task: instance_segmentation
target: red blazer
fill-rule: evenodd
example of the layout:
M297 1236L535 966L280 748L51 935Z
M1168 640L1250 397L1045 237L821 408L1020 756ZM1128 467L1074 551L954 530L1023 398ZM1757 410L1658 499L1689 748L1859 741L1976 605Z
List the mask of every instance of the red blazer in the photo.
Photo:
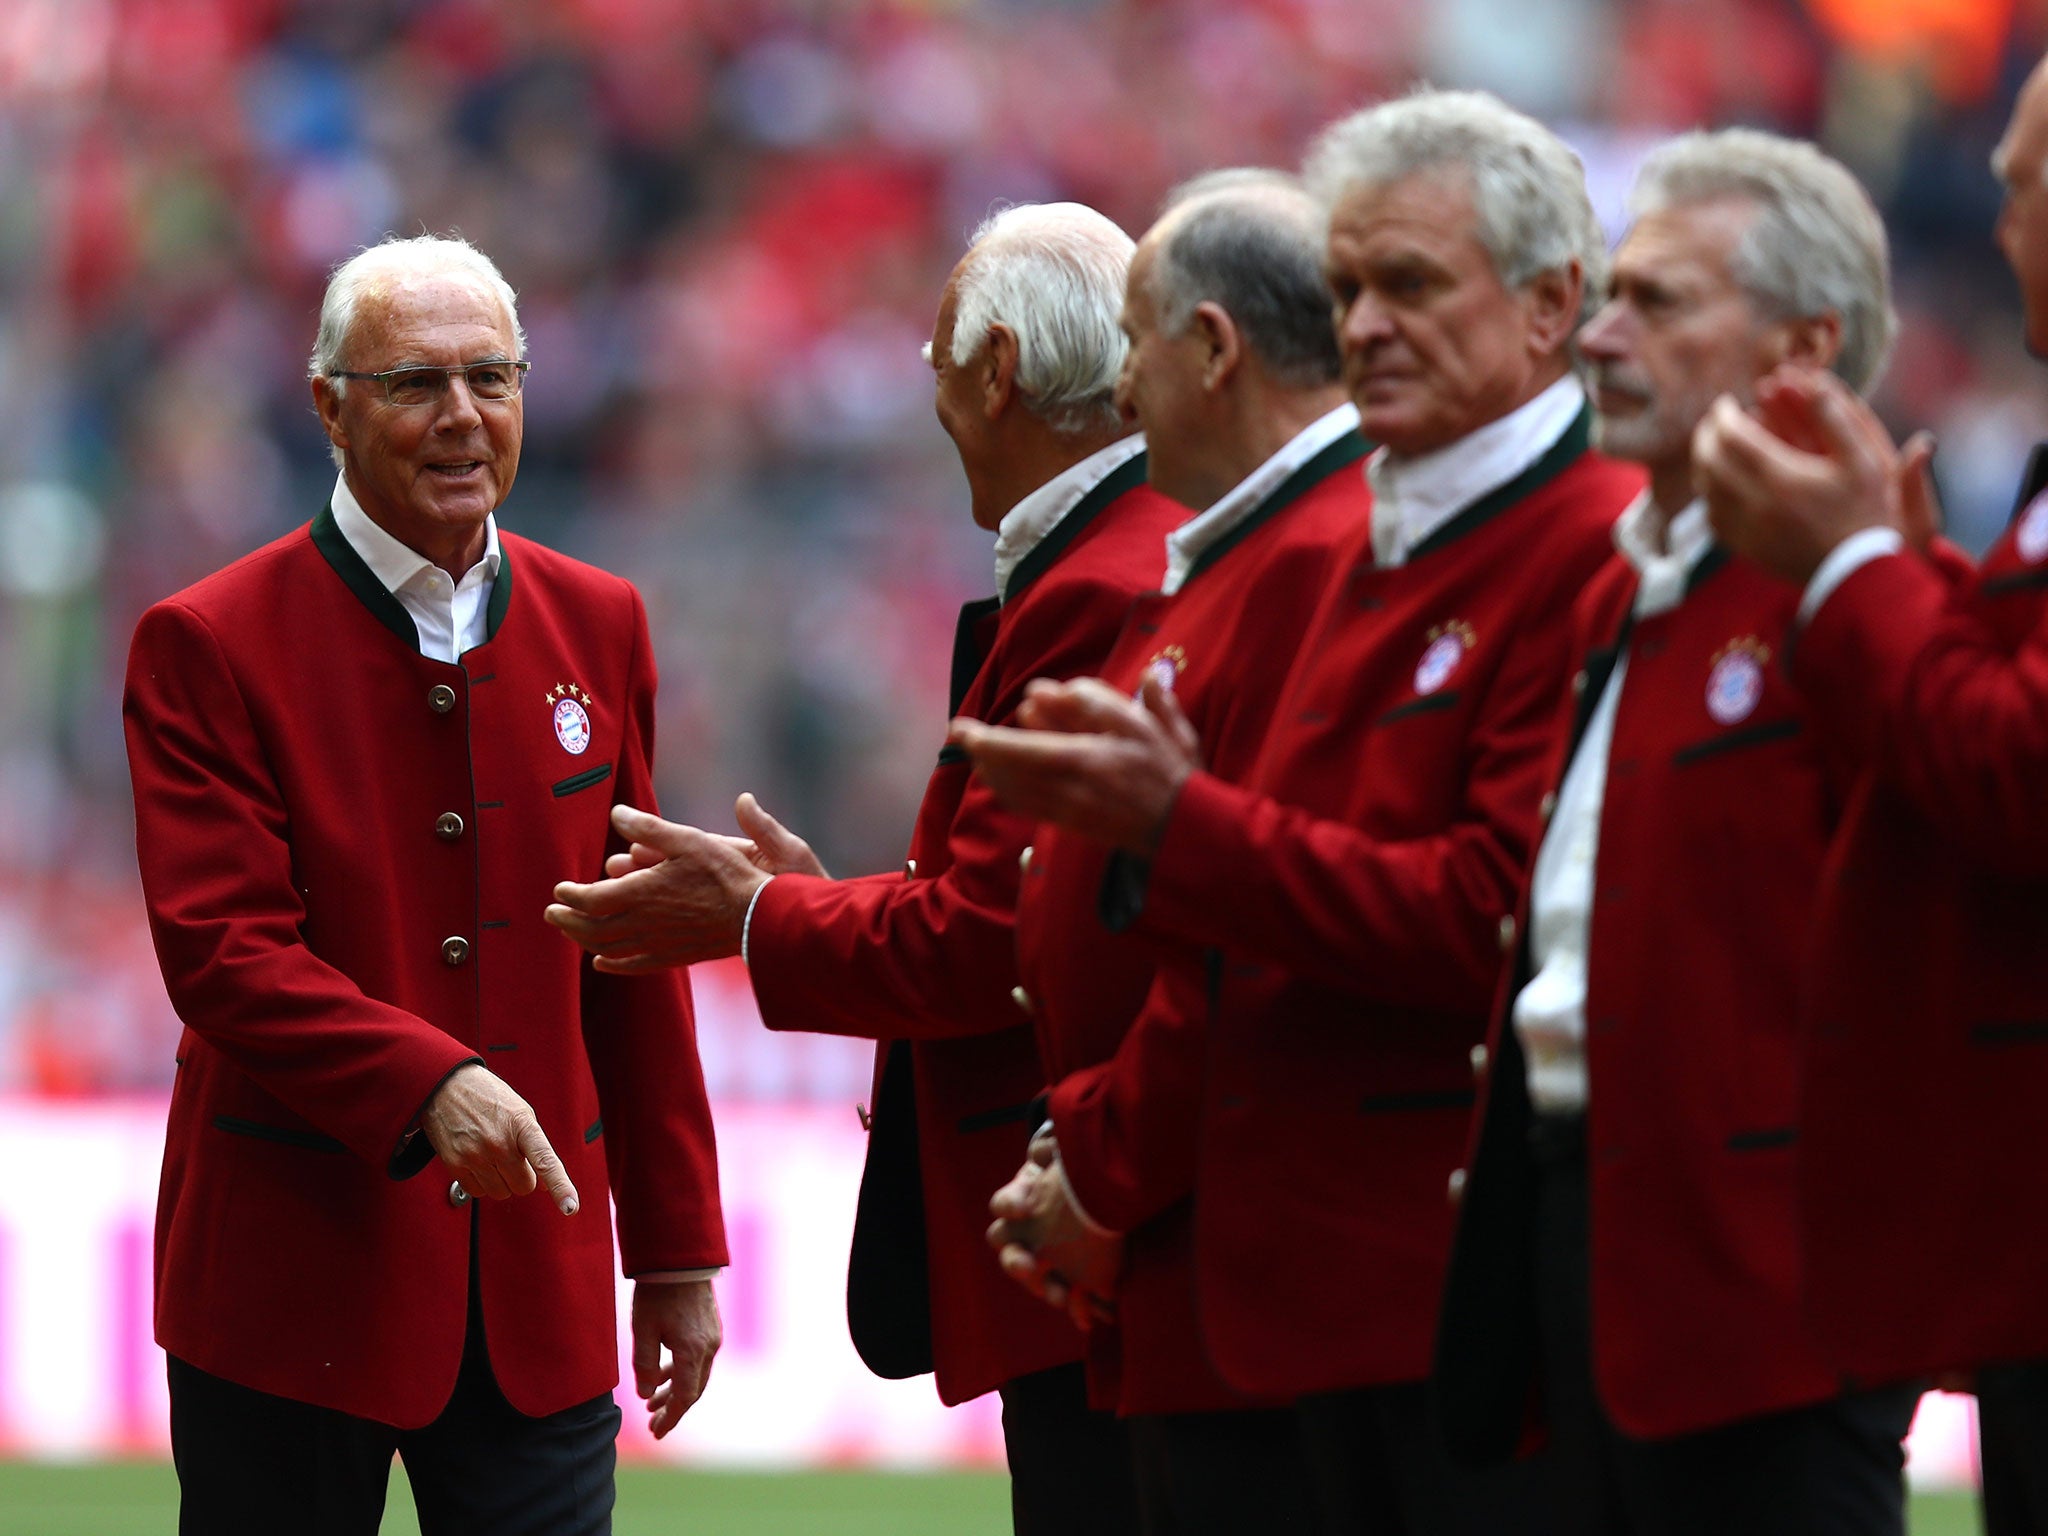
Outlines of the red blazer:
M1862 767L1825 880L1811 979L1802 1202L1811 1316L1836 1362L1862 1380L1886 1380L2048 1353L2048 1162L2041 1133L2048 1083L2048 579L2035 512L2026 513L1973 574L1957 560L1893 555L1858 570L1820 607L1794 652L1794 670L1817 725Z
M450 1398L463 1348L473 1230L492 1365L510 1403L537 1416L604 1394L618 1381L607 1180L618 1206L620 1250L628 1273L725 1263L713 1140L684 977L604 978L541 919L556 880L597 876L610 850L609 804L649 797L654 673L642 606L630 585L510 534L489 608L490 639L453 666L420 655L411 619L348 546L328 513L149 610L137 627L124 701L143 888L167 990L186 1026L170 1111L156 1238L157 1339L173 1355L242 1385L403 1427L426 1425ZM529 1101L583 1197L580 1213L565 1219L544 1196L456 1206L424 1136L413 1134L422 1105L451 1070L482 1059Z
M1332 444L1286 481L1197 567L1177 593L1141 596L1101 673L1110 684L1133 692L1152 668L1170 668L1176 698L1199 734L1208 771L1230 779L1247 771L1266 733L1278 688L1329 577L1335 547L1368 523L1371 500L1360 465L1367 445L1354 433ZM1118 880L1132 871L1101 846L1047 824L1037 827L1017 909L1018 967L1036 1025L1049 1082L1111 1058L1146 1001L1159 965L1178 959L1200 995L1201 952L1110 927ZM1091 1378L1098 1394L1133 1415L1243 1408L1248 1399L1221 1382L1205 1359L1193 1312L1190 1212L1183 1202L1130 1235L1120 1290L1120 1327L1091 1335Z
M1289 679L1264 748L1242 787L1199 773L1181 791L1152 870L1141 919L1148 929L1214 947L1205 1014L1141 1019L1111 1064L1063 1083L1051 1107L1063 1143L1087 1150L1070 1172L1083 1205L1109 1226L1128 1230L1195 1186L1199 1310L1212 1361L1243 1392L1277 1398L1424 1376L1451 1231L1444 1182L1459 1156L1472 1099L1468 1052L1482 1035L1553 743L1555 699L1570 666L1566 622L1572 599L1610 551L1609 526L1642 478L1586 452L1586 414L1527 474L1457 517L1398 568L1379 569L1363 539L1345 557ZM1198 1116L1166 1098L1200 1082Z
M855 1345L876 1374L894 1378L935 1371L941 1400L957 1404L1025 1374L1080 1359L1083 1341L1072 1325L1003 1276L985 1241L989 1196L1021 1166L1032 1129L1027 1111L1045 1081L1032 1030L1015 1006L1014 914L1021 856L1032 823L1001 808L958 748L943 749L920 808L905 874L836 881L781 875L763 888L749 928L750 977L767 1027L844 1034L879 1040L870 1140L849 1267L848 1316ZM1068 514L1012 575L1006 601L967 605L954 652L954 713L1000 723L1012 718L1030 678L1083 675L1099 668L1136 593L1158 582L1166 537L1188 509L1148 489L1143 454L1118 469Z
M1631 620L1639 579L1627 559L1613 558L1576 607L1572 647L1585 660L1568 742L1550 782L1557 786L1621 653L1627 656L1601 813L1587 1001L1593 1366L1603 1406L1622 1431L1647 1438L1682 1434L1823 1399L1839 1389L1804 1324L1799 1286L1796 1199L1799 991L1820 871L1839 811L1839 784L1782 661L1799 592L1716 548L1696 567L1685 601L1672 612ZM1530 1152L1526 1069L1510 1008L1533 970L1525 941L1497 1001L1481 1071L1482 1097L1439 1330L1437 1379L1446 1429L1472 1459L1500 1459L1514 1451L1536 1374L1534 1211L1539 1173Z

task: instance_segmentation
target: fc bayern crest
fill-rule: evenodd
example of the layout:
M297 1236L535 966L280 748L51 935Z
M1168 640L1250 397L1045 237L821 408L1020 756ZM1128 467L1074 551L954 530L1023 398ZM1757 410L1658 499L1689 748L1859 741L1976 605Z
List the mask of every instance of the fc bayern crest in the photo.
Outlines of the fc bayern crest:
M2019 518L2015 533L2015 547L2021 558L2029 563L2038 563L2048 555L2048 490L2043 490L2032 499Z
M1417 666L1414 678L1414 690L1419 695L1429 695L1439 690L1455 673L1473 644L1474 635L1470 627L1458 621L1451 621L1429 630L1428 642Z
M1730 726L1748 718L1760 703L1764 689L1764 668L1770 658L1770 650L1754 636L1744 636L1730 642L1717 653L1709 671L1705 702L1710 717L1719 725Z
M552 711L552 722L555 734L563 749L573 755L582 755L592 742L592 726L587 706L595 704L590 695L574 684L558 684L545 695Z
M1148 660L1141 676L1139 693L1142 693L1142 684L1145 679L1153 679L1165 693L1173 693L1179 672L1183 669L1186 660L1184 648L1177 644L1165 648Z

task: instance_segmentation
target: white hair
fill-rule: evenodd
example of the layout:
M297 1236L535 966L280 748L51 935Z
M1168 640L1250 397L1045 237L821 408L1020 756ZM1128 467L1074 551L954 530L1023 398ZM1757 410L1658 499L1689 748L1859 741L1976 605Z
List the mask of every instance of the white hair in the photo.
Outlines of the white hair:
M518 320L516 294L489 257L462 238L424 235L410 238L389 238L356 254L333 270L322 302L315 346L308 365L308 378L327 378L336 394L345 394L347 380L333 376L346 368L344 353L363 296L381 291L395 280L453 274L477 278L502 301L511 325L519 358L525 356L526 338Z
M1355 113L1326 128L1308 151L1302 178L1326 211L1354 190L1387 186L1436 169L1462 169L1469 177L1479 239L1503 285L1518 289L1542 273L1563 270L1576 260L1584 278L1582 314L1589 314L1605 289L1608 258L1605 239L1588 194L1582 162L1575 152L1547 128L1486 92L1420 88L1406 96Z
M1119 322L1134 241L1100 212L1076 203L1012 206L993 215L975 231L956 289L950 361L963 367L986 346L990 330L999 323L1015 333L1018 350L1016 384L1028 408L1063 435L1119 424L1112 396L1127 346Z
M1889 256L1884 223L1866 191L1843 165L1807 143L1752 129L1688 133L1658 148L1644 164L1628 204L1636 218L1676 206L1739 199L1756 208L1731 261L1732 276L1764 312L1783 320L1835 313L1841 324L1841 345L1833 369L1857 391L1869 389L1881 372L1898 326L1889 298Z

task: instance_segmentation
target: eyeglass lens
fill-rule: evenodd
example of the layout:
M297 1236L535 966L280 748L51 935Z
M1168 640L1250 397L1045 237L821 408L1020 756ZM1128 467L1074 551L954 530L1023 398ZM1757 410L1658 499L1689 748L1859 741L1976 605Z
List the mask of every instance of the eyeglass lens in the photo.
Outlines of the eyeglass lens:
M421 405L440 399L447 389L451 373L460 373L466 378L469 391L475 398L493 401L508 399L520 391L521 371L515 363L503 361L485 361L453 369L433 367L404 370L387 375L385 381L388 401L396 405Z

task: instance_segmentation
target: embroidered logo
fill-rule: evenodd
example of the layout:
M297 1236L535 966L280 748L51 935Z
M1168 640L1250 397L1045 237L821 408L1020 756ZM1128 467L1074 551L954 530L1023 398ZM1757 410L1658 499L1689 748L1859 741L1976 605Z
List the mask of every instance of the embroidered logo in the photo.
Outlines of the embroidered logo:
M1178 676L1185 667L1186 655L1184 648L1178 645L1169 645L1148 660L1141 674L1139 687L1134 697L1142 695L1143 681L1149 678L1156 680L1162 690L1168 693L1173 693Z
M1705 699L1707 711L1713 720L1723 726L1733 725L1749 717L1761 700L1764 689L1764 670L1771 658L1771 649L1752 634L1733 639L1715 655L1709 671Z
M552 713L553 728L560 744L570 755L581 755L589 748L592 738L592 727L588 707L594 707L594 701L589 694L573 683L559 684L544 695Z
M2015 533L2015 547L2021 558L2029 563L2038 563L2048 555L2048 490L2043 490L2032 499L2018 520Z
M1417 666L1414 678L1414 690L1419 695L1428 695L1437 691L1452 677L1475 642L1474 631L1461 621L1452 620L1428 630L1426 647Z

